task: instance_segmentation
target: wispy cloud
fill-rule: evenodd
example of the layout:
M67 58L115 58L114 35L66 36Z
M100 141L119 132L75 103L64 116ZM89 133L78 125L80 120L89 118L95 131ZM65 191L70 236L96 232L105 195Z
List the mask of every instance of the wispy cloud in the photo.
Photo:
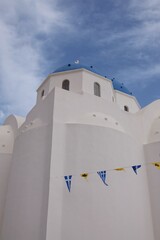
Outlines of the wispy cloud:
M128 84L129 85L133 86L134 83L138 84L139 87L144 88L148 86L148 84L152 84L155 80L156 78L160 76L160 64L153 64L153 65L147 68L148 69L136 66L128 67L128 68L121 71L117 72L117 76L121 77L120 78L120 79L124 79Z
M1 34L0 57L0 106L1 110L0 119L4 118L4 115L7 115L11 113L21 114L25 115L33 105L35 98L35 91L41 78L42 78L44 70L42 67L45 63L45 58L42 53L43 45L48 37L49 38L51 34L53 38L61 28L68 31L72 29L67 18L67 14L60 11L56 6L56 2L44 1L43 0L37 1L24 0L22 1L18 0L10 1L7 0L0 3L0 30Z
M117 15L117 18L113 24L112 17L107 26L107 28L103 27L101 34L101 38L97 42L97 46L101 48L100 55L103 59L107 59L109 66L114 65L115 67L115 74L122 78L130 79L130 82L138 83L140 78L144 85L149 84L153 77L157 77L160 73L160 58L158 53L160 46L159 40L160 38L160 2L157 0L152 1L146 0L139 1L135 0L132 0L125 3L125 11L118 15L119 11L116 8L114 14Z

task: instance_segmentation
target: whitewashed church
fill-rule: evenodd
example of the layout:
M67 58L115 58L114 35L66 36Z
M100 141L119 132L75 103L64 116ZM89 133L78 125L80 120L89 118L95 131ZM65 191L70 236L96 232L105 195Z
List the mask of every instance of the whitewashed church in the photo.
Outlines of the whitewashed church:
M160 100L156 101L142 109L133 95L125 86L114 79L111 80L97 73L92 66L88 67L74 63L59 68L47 77L37 90L37 103L25 118L13 115L9 116L0 128L0 240L111 240L160 240L160 235L160 110Z

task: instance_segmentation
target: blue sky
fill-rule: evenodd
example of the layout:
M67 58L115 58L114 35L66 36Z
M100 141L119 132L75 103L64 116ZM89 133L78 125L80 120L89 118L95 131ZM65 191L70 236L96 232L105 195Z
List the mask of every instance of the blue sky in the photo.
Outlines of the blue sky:
M0 46L0 122L2 123L6 116L12 113L25 116L35 103L36 95L36 90L38 86L46 76L57 68L68 63L71 63L78 59L85 65L93 65L97 71L105 75L110 79L114 77L117 80L124 83L137 98L142 107L159 98L160 98L160 40L160 0L114 0L83 0L79 1L67 0L6 0L0 2L0 33L1 31Z

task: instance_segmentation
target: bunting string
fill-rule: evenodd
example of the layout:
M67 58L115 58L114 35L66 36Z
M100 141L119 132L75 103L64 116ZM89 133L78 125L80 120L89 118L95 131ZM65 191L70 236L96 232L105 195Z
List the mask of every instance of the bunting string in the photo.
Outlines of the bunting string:
M98 175L102 181L107 187L109 185L106 183L107 173L109 171L125 171L125 169L127 169L131 168L136 175L138 174L139 169L143 166L152 165L159 170L160 170L160 162L150 162L150 163L134 165L125 167L122 167L111 169L101 171L93 172L94 171L90 172L85 172L80 174L80 175L83 179L88 180L88 176L91 174L98 174ZM65 180L67 188L70 193L71 190L71 185L72 177L74 176L78 176L76 175L65 175L67 176L63 176Z
M109 169L104 168L106 172L115 171L124 171L128 169L133 169L134 166L138 166L143 167L151 165L155 166L156 168L160 170L160 162L150 162L148 163L140 164L127 166L115 168ZM98 174L96 173L100 170L96 171L92 171L82 172L78 174L72 174L72 176L81 176L83 178L87 177L87 179L89 175L94 174ZM54 176L55 178L64 177L64 175L60 175L62 176ZM87 176L84 176L84 174L87 174Z

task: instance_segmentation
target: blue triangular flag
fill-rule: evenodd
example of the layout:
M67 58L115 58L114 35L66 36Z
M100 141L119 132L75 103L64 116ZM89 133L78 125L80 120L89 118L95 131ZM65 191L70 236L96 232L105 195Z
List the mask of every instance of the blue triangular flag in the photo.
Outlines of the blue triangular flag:
M71 183L72 175L68 175L70 176L64 176L64 177L67 187L70 193L71 187Z
M132 166L133 171L134 169L135 174L137 174L137 169L138 169L142 166L140 165L134 165L136 166Z
M105 185L107 186L109 185L105 182L106 180L106 171L100 171L96 173L98 174Z

